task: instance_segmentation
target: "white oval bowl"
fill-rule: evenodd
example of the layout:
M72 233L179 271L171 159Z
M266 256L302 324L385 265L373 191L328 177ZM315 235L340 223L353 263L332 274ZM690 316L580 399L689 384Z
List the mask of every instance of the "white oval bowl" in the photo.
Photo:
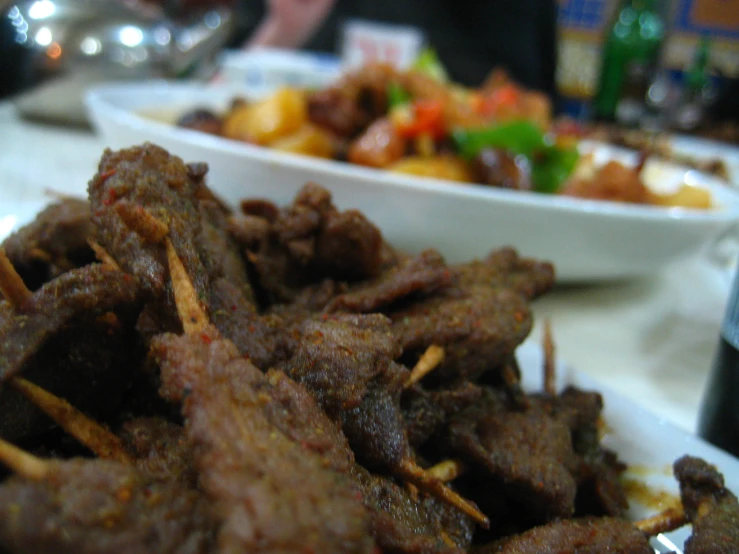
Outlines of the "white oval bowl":
M245 197L264 197L282 205L289 203L303 184L311 180L329 189L338 208L357 208L379 227L392 245L411 252L434 246L451 264L483 256L496 246L511 245L524 255L553 261L559 282L580 282L629 278L653 273L673 261L694 254L739 222L739 194L710 176L693 171L687 176L692 184L709 188L718 207L709 211L631 205L515 191L400 174L338 162L285 153L185 129L141 115L159 113L171 121L174 115L199 106L223 111L235 94L234 88L152 81L145 83L106 84L89 89L85 100L93 123L110 148L129 147L149 140L190 162L201 161L210 164L208 183L215 192L234 206ZM603 145L597 157L623 158L624 151Z

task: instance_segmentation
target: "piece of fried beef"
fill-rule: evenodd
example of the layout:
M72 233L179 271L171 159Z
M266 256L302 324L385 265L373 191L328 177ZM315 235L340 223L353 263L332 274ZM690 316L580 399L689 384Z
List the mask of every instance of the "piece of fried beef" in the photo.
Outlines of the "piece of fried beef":
M486 390L482 400L453 418L448 431L452 451L485 470L479 474L480 480L492 479L500 491L522 506L531 521L541 523L555 518L570 517L574 513L577 485L571 470L576 461L569 429L561 422L538 410L511 410L506 407L506 399L496 391Z
M293 302L302 287L329 279L344 281L360 281L375 276L380 272L383 260L384 242L380 231L359 212L355 210L340 211L333 205L330 193L316 184L308 183L299 191L291 205L275 213L268 211L263 218L268 228L265 238L249 251L248 257L254 268L258 280L257 287L264 293L266 305ZM260 204L260 213L265 213Z
M136 280L129 275L99 264L91 264L65 273L43 285L21 305L12 307L8 301L0 301L0 436L12 440L34 435L51 427L53 423L21 395L4 384L15 376L21 376L66 399L79 408L95 415L109 414L113 411L131 379L132 371L144 354L137 346L137 338L132 324L141 306L141 289Z
M277 402L270 394L266 376L241 356L234 344L221 338L215 328L211 327L191 336L162 335L153 340L153 353L162 369L162 394L172 401L181 402L188 437L194 447L194 461L202 489L210 501L219 523L218 546L221 552L290 552L311 550L315 552L370 552L373 546L367 513L349 477L335 470L321 453L285 434L270 419ZM317 420L300 413L300 418L293 421L309 425ZM307 391L303 389L306 403L320 413Z
M393 332L403 347L404 359L416 360L430 345L442 346L445 352L444 359L429 377L435 382L455 382L474 379L485 372L501 366L513 353L516 348L529 334L532 324L531 314L525 298L513 289L474 285L464 289L447 289L390 313Z
M498 541L474 550L474 554L655 554L649 543L646 536L628 521L623 519L606 517L599 518L565 519L534 528L524 533Z
M699 458L686 455L675 461L673 467L675 475L680 485L681 499L686 514L693 527L692 535L685 541L685 554L732 554L739 553L739 503L735 495L725 488L723 476L711 465Z
M140 471L135 467L112 461L78 459L66 461L50 461L48 474L42 480L34 481L14 477L0 485L0 542L9 553L49 552L75 554L205 554L212 551L214 528L205 499L196 489L184 487L182 481L170 479L161 480Z
M169 285L166 253L161 241L162 226L181 260L203 306L211 312L224 309L224 305L212 305L212 286L214 281L224 279L244 297L244 307L252 304L252 293L245 266L237 245L228 232L227 212L206 187L204 179L208 167L203 164L187 165L178 157L153 144L146 144L117 151L106 150L101 159L97 173L88 185L93 221L97 240L124 270L137 277L153 302L149 307L150 319L164 330L178 330L172 293Z
M32 290L36 290L44 283L68 270L86 265L96 259L87 239L92 238L93 228L90 218L90 206L86 199L66 198L50 205L39 213L34 220L11 235L2 242L2 246L11 262L27 286Z

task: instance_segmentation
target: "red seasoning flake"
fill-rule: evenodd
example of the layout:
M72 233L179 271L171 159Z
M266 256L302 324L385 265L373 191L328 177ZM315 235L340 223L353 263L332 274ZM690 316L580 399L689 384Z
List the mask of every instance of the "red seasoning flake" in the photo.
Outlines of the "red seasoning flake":
M107 179L116 174L117 170L115 169L111 169L109 170L104 172L100 174L100 183L104 183Z

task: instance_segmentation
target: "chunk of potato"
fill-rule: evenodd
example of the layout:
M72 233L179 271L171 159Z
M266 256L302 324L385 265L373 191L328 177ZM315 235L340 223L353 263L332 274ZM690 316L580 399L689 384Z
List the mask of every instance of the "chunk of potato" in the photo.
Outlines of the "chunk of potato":
M663 195L654 194L652 201L655 204L670 207L678 207L700 209L709 209L713 207L711 191L705 189L685 184L671 194Z
M270 147L282 151L324 158L332 158L334 149L332 137L324 130L307 122L295 132L291 134L278 139L271 143Z
M222 126L222 133L225 137L236 140L245 141L249 141L246 131L246 121L249 116L249 106L245 104L235 106L224 115Z
M259 102L245 106L235 108L226 117L223 128L224 135L230 138L263 145L268 145L272 142L295 132L307 122L307 106L304 92L296 89L284 88L277 91L271 96Z
M391 165L388 169L392 171L420 176L466 182L473 182L473 177L469 168L466 162L460 158L449 155L443 155L432 157L418 157L416 156L406 157Z

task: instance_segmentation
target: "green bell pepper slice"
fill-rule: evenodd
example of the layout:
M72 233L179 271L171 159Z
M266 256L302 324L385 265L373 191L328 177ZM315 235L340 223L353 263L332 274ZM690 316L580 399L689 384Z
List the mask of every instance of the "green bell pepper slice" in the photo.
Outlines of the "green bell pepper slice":
M427 47L421 51L411 67L414 70L427 75L436 80L442 82L447 82L449 79L448 74L438 57L436 51L432 48Z
M505 150L515 155L524 155L532 162L532 183L536 192L556 193L575 168L580 155L576 148L562 148L552 144L536 125L528 121L513 121L479 129L457 130L451 134L462 156L470 160L486 148L495 148Z
M532 183L536 192L549 193L557 193L561 186L570 175L574 169L579 159L579 153L576 148L558 148L554 146L549 146L547 150L540 152L541 159L535 160L532 164Z
M390 110L410 103L411 99L410 95L401 85L394 81L392 81L387 85L388 105Z
M534 153L548 146L545 136L537 126L528 121L513 121L479 129L455 130L452 135L461 155L466 158L472 158L486 148L493 148L504 149L515 154L522 154L532 158Z

